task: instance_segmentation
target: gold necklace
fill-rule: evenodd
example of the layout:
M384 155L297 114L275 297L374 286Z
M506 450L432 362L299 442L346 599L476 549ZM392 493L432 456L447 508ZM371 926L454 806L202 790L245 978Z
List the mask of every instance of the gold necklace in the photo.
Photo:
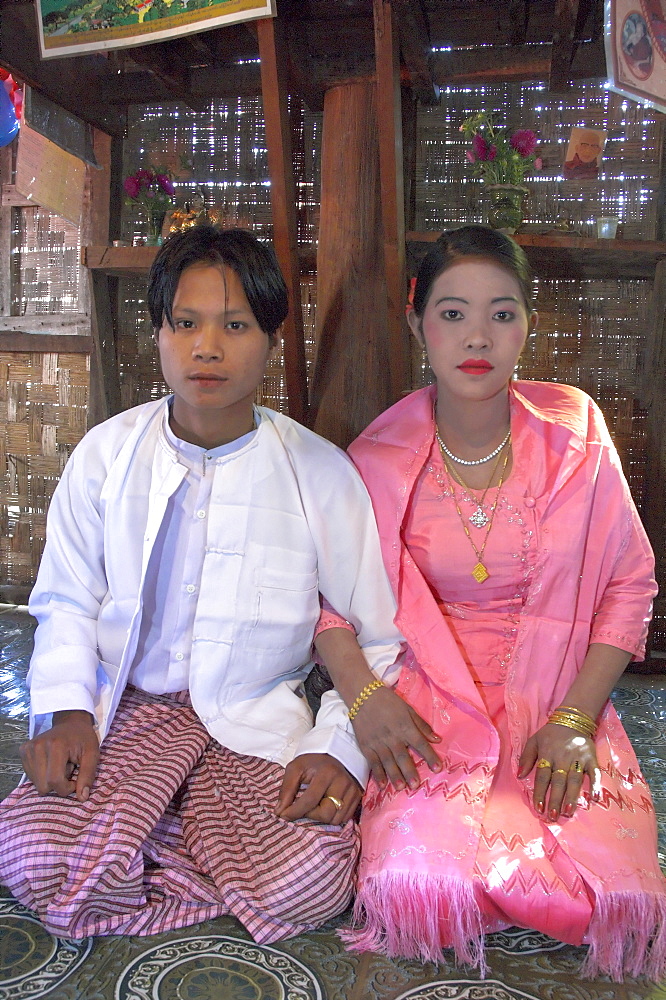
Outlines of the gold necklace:
M489 578L490 574L483 562L483 558L489 535L493 525L510 451L510 446L506 450L496 496L490 512L486 533L480 551L476 546L459 506L448 464L443 453L444 464L447 474L455 507L464 531L476 556L477 561L471 573L474 579L480 584L484 582Z
M444 454L442 456L447 467L447 471L454 477L456 481L470 496L473 502L477 504L476 510L468 517L469 521L476 527L480 529L486 526L489 520L488 516L483 509L488 491L489 490L498 468L501 460L501 450L491 472L492 473L484 490L480 500L475 497L471 487L466 484ZM505 440L504 444L510 443L510 431L508 436Z

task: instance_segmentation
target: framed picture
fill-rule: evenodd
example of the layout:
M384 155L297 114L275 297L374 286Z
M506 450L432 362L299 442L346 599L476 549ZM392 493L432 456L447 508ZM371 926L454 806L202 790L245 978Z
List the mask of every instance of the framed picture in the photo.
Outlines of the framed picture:
M572 128L563 166L563 176L569 180L594 179L598 177L601 158L607 136L607 132L601 130L583 127Z
M605 0L605 39L607 64L610 90L666 113L666 0Z
M266 17L275 16L275 0L36 0L36 4L41 52L43 58L67 56L115 48L123 48L176 38L186 34L204 31L232 23Z

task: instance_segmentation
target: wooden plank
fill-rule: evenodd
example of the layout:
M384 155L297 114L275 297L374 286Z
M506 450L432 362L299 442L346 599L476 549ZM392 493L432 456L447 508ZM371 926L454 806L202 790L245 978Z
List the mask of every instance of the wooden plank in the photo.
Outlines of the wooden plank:
M393 400L398 400L410 384L409 334L404 313L404 304L406 289L404 199L401 96L398 33L391 0L373 0L376 54L376 104L381 194L380 199L383 230L383 252L388 301L388 322L390 394Z
M312 382L311 403L315 430L344 448L369 422L396 399L391 393L389 347L387 335L388 311L379 184L378 126L375 105L377 88L371 82L330 88L326 91L322 135L321 172L321 202L317 270L317 351Z
M210 98L197 97L192 94L189 66L181 57L178 42L166 42L133 47L129 54L133 61L143 66L166 87L172 100L180 100L193 110L199 112L204 111L210 103Z
M33 334L37 333L48 334L63 334L76 335L75 331L83 327L88 333L89 323L89 313L80 312L68 314L28 314L21 316L8 316L0 317L0 331L19 331Z
M666 579L666 397L663 388L666 378L666 258L658 262L656 269L651 312L652 325L648 333L647 357L642 381L640 402L647 410L646 432L649 461L646 466L643 509L643 522L655 552L656 568L656 577L662 588Z
M274 232L273 244L289 291L290 311L283 328L283 347L289 416L306 425L309 418L309 409L300 284L300 270L297 241L296 200L289 120L287 106L286 64L287 56L282 23L277 19L267 18L256 21L261 59L262 94L271 186L271 201Z
M402 56L410 76L412 87L421 102L426 105L434 105L439 103L440 95L439 87L433 83L431 67L432 46L429 35L429 31L421 0L393 0L394 18L398 27Z
M653 279L657 262L666 257L666 242L627 240L601 240L563 235L535 235L518 233L514 238L524 249L534 270L543 277L584 278ZM407 232L406 237L408 249L409 273L413 274L418 263L428 250L427 245L437 239L439 232Z
M38 207L38 202L32 199L27 198L22 194L18 192L15 185L10 183L2 183L1 203L2 208L10 207L29 207L31 208Z
M484 48L435 53L433 57L432 72L434 82L441 86L452 84L519 81L533 79L542 79L549 76L551 64L551 44L538 44L512 47L488 46ZM572 79L589 78L606 79L605 56L601 40L578 45L571 67Z
M91 322L92 344L90 367L90 385L88 415L88 428L121 411L119 370L116 349L116 342L111 298L110 279L100 271L90 270L89 275L91 307Z
M572 63L576 46L575 41L575 32L579 11L579 0L557 0L555 11L555 21L551 51L551 62L549 78L549 90L553 92L569 90Z
M0 210L0 316L10 315L12 307L11 271L12 223L12 207L2 206ZM11 144L0 149L0 182L4 184L10 182L12 177L13 148Z
M92 338L87 336L60 334L36 334L19 331L0 331L0 352L37 353L90 353L92 348Z

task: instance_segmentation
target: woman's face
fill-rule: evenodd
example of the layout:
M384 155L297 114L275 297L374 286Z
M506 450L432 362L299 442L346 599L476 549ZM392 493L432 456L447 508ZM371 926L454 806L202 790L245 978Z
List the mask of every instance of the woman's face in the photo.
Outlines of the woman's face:
M426 348L430 365L436 377L439 395L468 400L487 400L504 391L514 371L530 328L536 325L536 313L528 313L519 283L510 271L488 259L466 258L454 263L435 280L420 321L413 310L407 317L416 339Z

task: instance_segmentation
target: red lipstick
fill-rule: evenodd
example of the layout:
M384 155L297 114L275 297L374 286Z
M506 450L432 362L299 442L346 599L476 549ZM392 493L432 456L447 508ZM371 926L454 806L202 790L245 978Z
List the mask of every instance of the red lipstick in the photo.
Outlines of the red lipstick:
M490 371L494 368L489 362L483 359L470 359L458 366L459 370L466 374L481 375Z

